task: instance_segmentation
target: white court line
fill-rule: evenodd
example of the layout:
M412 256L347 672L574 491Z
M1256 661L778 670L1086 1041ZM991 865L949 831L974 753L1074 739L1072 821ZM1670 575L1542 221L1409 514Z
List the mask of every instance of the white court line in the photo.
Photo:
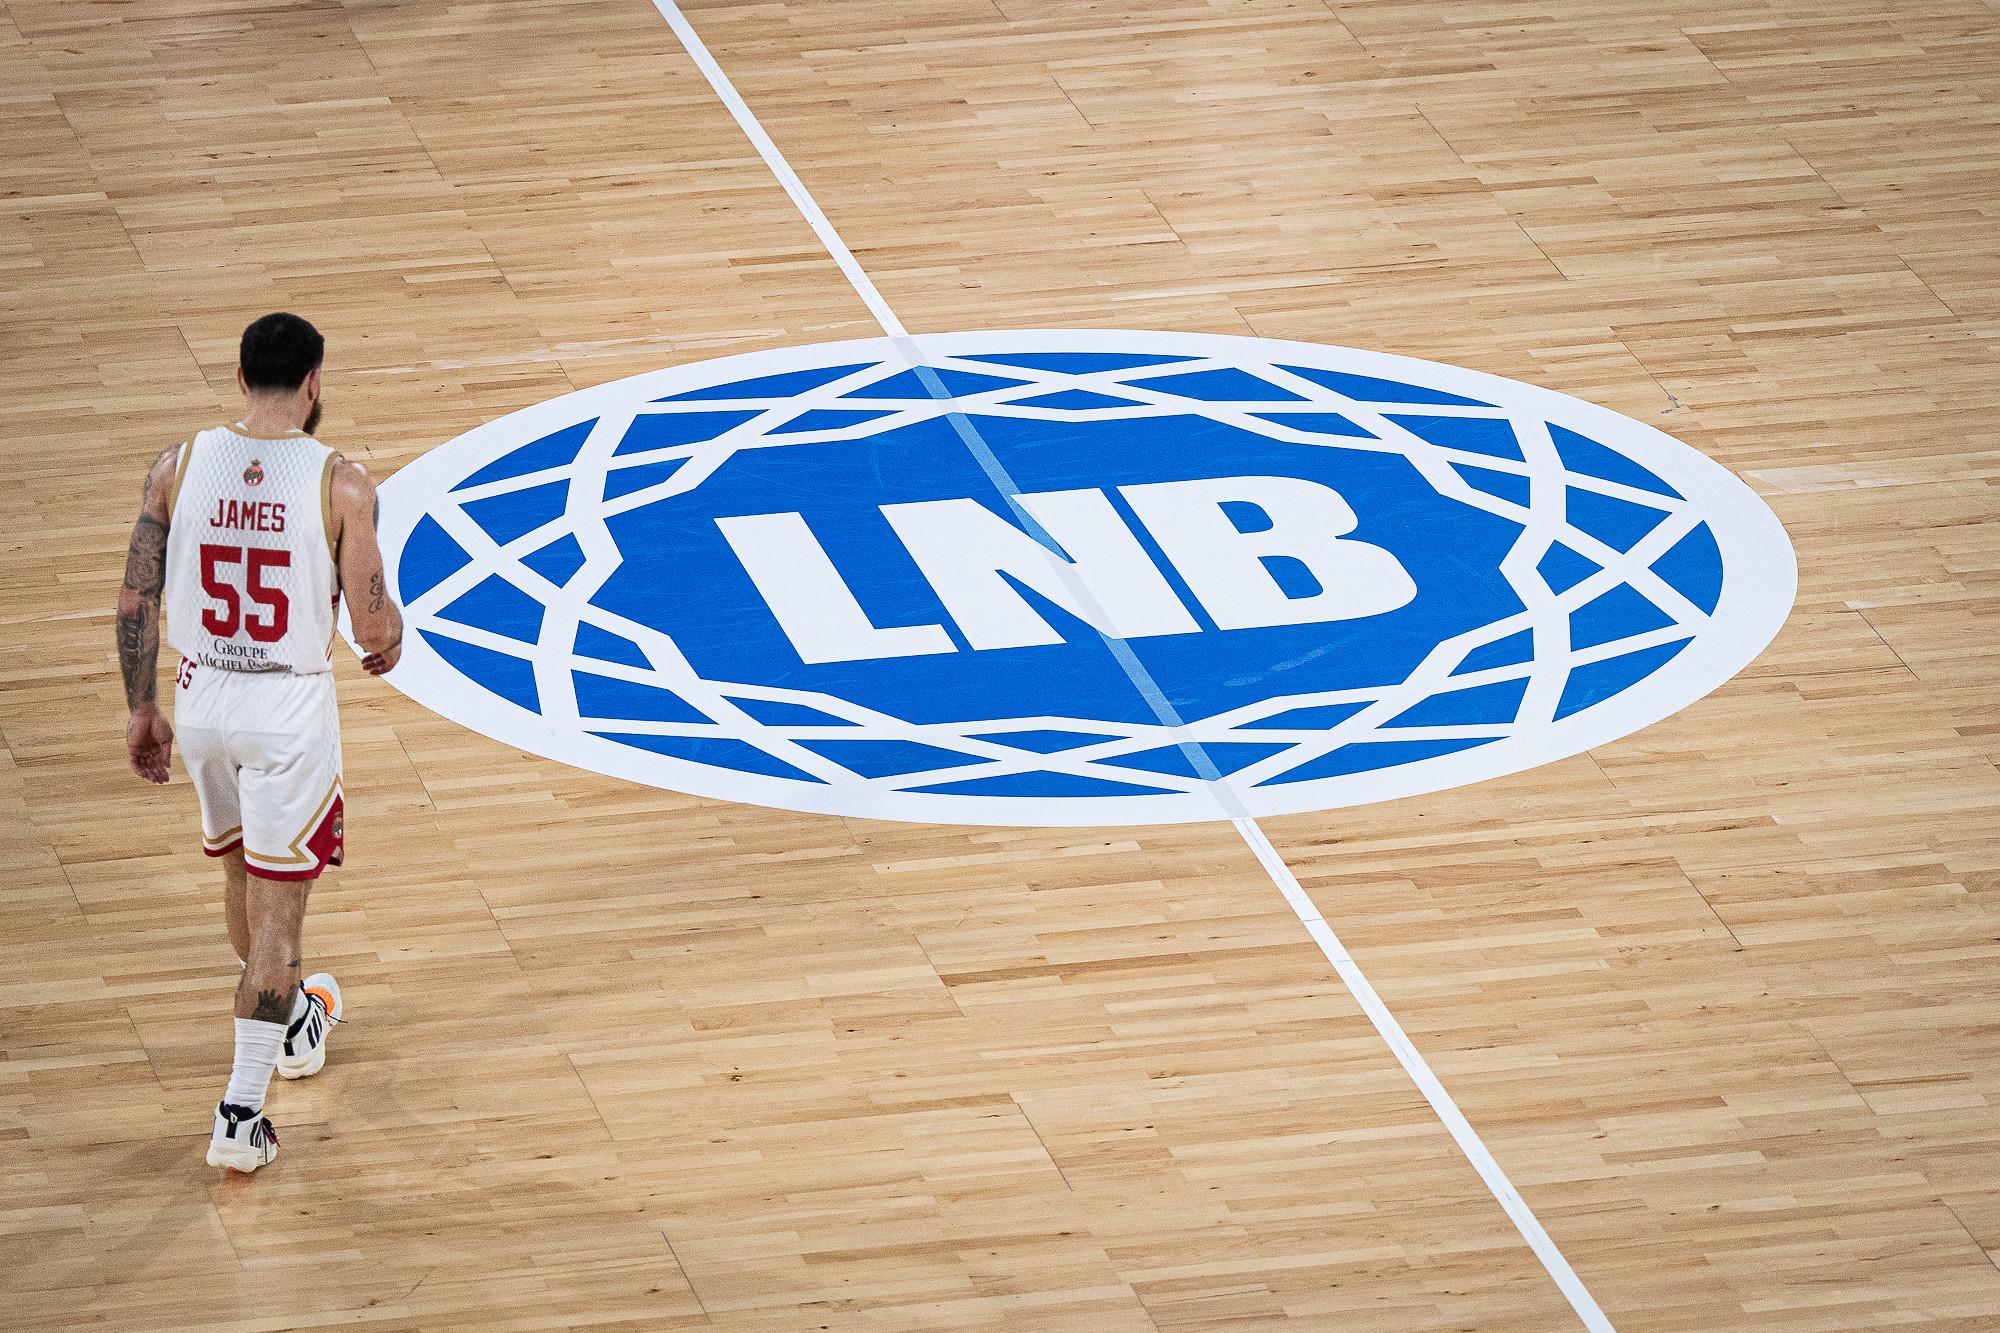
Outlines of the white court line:
M1231 822L1404 1069L1590 1332L1614 1333L1613 1326L1336 935L1255 820L1245 815L1230 815ZM884 331L903 349L913 365L925 365L914 341L673 0L654 0L655 6ZM1135 687L1147 694L1146 682L1134 678ZM967 441L977 454L981 447Z

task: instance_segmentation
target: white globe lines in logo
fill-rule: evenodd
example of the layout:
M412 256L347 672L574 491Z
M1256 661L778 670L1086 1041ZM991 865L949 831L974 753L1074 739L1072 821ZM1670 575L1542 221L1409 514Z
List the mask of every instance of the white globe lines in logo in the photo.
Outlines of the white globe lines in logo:
M410 622L396 685L433 710L505 743L600 773L691 793L804 811L942 823L1049 825L1185 822L1333 808L1458 786L1573 755L1644 727L1699 699L1753 660L1789 611L1797 576L1790 546L1770 510L1722 467L1653 428L1564 395L1468 370L1354 349L1211 335L1073 330L964 333L795 347L676 367L570 394L477 428L409 465L383 486L385 557Z

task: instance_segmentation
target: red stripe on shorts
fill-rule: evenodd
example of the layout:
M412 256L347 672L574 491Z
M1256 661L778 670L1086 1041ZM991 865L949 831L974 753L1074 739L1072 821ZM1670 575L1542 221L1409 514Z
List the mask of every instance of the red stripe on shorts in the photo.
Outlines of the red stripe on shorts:
M304 881L316 879L328 865L342 865L344 858L344 808L342 796L336 794L326 814L305 843L304 849L311 862L307 868L295 870L275 870L261 867L246 860L246 871L264 879L283 881Z

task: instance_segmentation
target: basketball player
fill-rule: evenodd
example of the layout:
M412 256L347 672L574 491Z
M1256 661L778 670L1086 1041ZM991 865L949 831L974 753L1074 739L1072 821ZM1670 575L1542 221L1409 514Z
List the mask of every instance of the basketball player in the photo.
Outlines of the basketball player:
M343 1016L339 988L326 972L301 978L302 924L309 888L325 867L343 860L343 813L337 709L329 654L338 600L344 590L365 670L377 676L393 669L400 657L402 615L387 594L375 526L375 486L365 471L312 437L321 412L323 337L297 315L275 313L256 320L242 334L237 380L248 402L242 419L162 452L147 477L118 604L117 643L130 714L126 737L133 771L155 784L168 782L174 732L158 708L156 670L164 590L167 640L181 655L175 712L185 763L199 799L206 854L223 860L227 932L244 969L235 996L235 1064L213 1122L208 1164L250 1173L275 1158L279 1140L263 1109L271 1074L300 1079L320 1070L332 1024Z

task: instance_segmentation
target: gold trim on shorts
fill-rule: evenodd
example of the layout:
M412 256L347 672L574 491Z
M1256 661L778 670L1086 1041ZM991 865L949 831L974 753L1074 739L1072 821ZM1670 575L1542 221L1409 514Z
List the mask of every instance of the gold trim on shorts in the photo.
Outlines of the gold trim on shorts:
M233 842L240 842L242 835L242 827L240 824L212 839L204 833L203 840L205 850L218 851Z
M295 866L311 864L314 858L302 845L313 836L329 811L334 800L342 795L340 781L336 777L320 802L316 811L307 822L303 830L292 840L288 856L273 856L245 849L246 858L276 866Z

